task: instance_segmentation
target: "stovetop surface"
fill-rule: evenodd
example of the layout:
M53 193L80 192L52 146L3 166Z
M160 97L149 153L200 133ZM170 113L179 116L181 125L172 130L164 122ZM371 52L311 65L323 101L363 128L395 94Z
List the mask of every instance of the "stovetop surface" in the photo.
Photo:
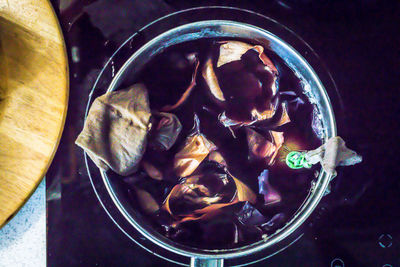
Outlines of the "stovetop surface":
M338 132L347 142L348 146L363 155L363 162L356 166L341 170L340 174L332 183L331 193L323 199L303 237L282 252L254 266L400 266L400 155L398 151L399 97L400 39L400 2L371 0L343 1L283 0L270 1L202 1L201 5L224 5L250 9L273 18L291 29L305 40L315 51L331 72L343 102L343 122ZM87 0L83 1L67 0L52 0L53 5L60 19L66 41L70 64L70 100L65 128L57 154L47 174L48 244L48 266L174 266L152 255L136 245L116 227L100 205L91 186L87 173L82 151L73 143L82 128L88 95L101 69L112 54L129 36L154 19L178 10L198 6L189 1L159 0L147 1L125 0Z

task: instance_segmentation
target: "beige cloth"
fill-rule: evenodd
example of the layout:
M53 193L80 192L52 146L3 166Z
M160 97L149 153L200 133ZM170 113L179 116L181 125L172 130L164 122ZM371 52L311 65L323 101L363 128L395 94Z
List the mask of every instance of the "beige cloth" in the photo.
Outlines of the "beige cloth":
M143 84L136 84L127 89L108 93L97 98L93 103L91 107L83 129L75 143L86 151L89 156L100 169L105 170L111 169L115 172L121 175L128 175L136 171L146 148L146 140L150 125L150 120L151 114L147 89Z
M335 170L337 166L345 166L354 165L362 161L362 157L354 151L350 149L345 146L345 141L341 137L337 136L331 138L324 144L317 149L306 152L305 157L307 163L312 164L321 163L323 169L329 174L336 175L336 170Z

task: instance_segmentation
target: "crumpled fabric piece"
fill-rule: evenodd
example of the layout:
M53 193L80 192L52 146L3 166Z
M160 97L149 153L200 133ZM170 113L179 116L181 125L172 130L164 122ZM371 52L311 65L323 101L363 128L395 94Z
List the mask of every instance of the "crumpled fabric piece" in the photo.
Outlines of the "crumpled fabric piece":
M151 147L157 150L169 150L175 143L182 129L182 126L177 116L171 113L157 112L152 115L159 118L156 126L152 127L155 133L150 137L149 144Z
M147 139L147 134L149 131L151 114L147 88L142 84L135 84L127 89L108 93L96 98L90 109L83 129L76 140L75 143L82 148L99 168L105 171L110 169L119 174L125 176L134 173L138 168L141 159L145 151Z
M318 148L314 150L309 151L305 153L305 157L308 163L313 165L320 162L323 169L329 174L336 176L336 170L335 170L337 166L347 166L354 165L362 161L362 156L359 155L354 151L346 147L345 142L340 136L336 136L331 138L324 144Z

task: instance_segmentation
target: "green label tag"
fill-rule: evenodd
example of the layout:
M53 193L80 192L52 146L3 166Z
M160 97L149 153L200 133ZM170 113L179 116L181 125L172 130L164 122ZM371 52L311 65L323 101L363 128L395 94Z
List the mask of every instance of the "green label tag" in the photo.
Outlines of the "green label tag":
M305 153L296 151L291 151L286 157L286 163L290 168L295 169L306 168L310 168L311 166L312 165L308 163L305 158Z

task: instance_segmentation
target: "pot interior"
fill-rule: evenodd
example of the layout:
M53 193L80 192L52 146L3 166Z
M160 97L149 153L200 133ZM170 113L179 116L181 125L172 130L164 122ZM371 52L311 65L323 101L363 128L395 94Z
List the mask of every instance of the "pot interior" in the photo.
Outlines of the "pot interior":
M151 58L173 45L202 38L232 38L249 39L271 50L283 59L302 82L304 92L315 107L315 111L320 122L319 131L322 142L336 135L336 126L332 107L327 92L314 71L301 55L290 46L278 37L267 31L248 24L222 20L214 20L210 21L203 21L184 25L165 32L152 40L139 49L123 66L116 75L108 88L108 92L119 89L124 85L132 83L135 79L136 75ZM116 206L126 219L146 238L163 248L178 254L190 257L231 258L242 256L257 252L280 242L292 234L309 216L318 204L330 181L330 177L321 169L319 176L314 182L308 197L295 214L282 228L266 239L241 248L216 250L202 250L182 245L174 242L161 235L145 223L146 219L132 208L124 191L117 181L103 172L102 176L106 187Z

